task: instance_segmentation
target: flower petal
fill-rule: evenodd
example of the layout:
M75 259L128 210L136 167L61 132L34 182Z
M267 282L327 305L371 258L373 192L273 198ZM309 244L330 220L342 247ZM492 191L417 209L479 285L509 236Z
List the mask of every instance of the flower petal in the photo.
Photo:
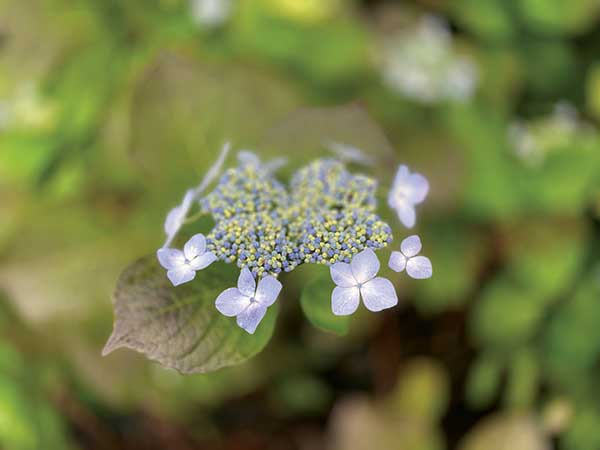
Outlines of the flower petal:
M196 189L195 194L199 195L215 180L221 171L224 162L227 156L231 146L229 142L226 142L223 147L217 159L213 165L209 169L206 173L202 180L200 184Z
M422 203L425 199L429 191L429 184L427 179L423 175L416 173L414 173L409 176L408 184L409 182L410 189L407 190L409 200L414 204Z
M378 273L380 266L379 261L373 250L368 248L354 256L350 264L352 271L354 277L358 283L363 283L374 278Z
M403 240L401 244L401 252L408 258L415 256L421 251L422 245L421 241L418 235L412 235Z
M270 160L264 164L264 170L268 173L272 173L277 171L283 167L287 165L288 161L287 158L283 157L280 157Z
M398 215L400 222L407 228L411 228L415 226L416 220L416 212L414 206L407 201L403 201L396 204L395 208Z
M330 141L325 143L329 150L335 154L342 162L349 162L372 166L374 165L374 160L371 156L366 154L358 148L350 145L339 142L334 141Z
M190 238L187 242L184 247L184 254L187 260L190 261L196 257L202 255L206 250L206 240L204 234L196 234Z
M253 302L237 316L237 324L246 331L251 334L254 333L258 325L263 318L267 311L267 307L257 302Z
M177 206L170 210L166 218L164 225L164 230L166 234L170 237L177 233L177 232L181 226L182 222L181 212L182 210L181 206Z
M338 286L334 288L331 299L332 301L332 313L339 316L345 315L349 315L355 312L359 305L360 293L359 289L356 287L350 287L346 288Z
M238 289L245 295L249 297L254 297L256 292L256 283L253 275L251 271L245 266L241 271L238 280Z
M432 277L432 266L431 262L427 257L421 256L416 256L408 260L406 268L408 275L415 279L424 279Z
M252 166L256 168L260 167L261 163L260 159L254 152L247 150L240 150L237 155L238 163L242 166Z
M207 267L218 259L212 252L206 252L196 257L188 263L193 270L201 270Z
M196 193L194 189L188 189L185 194L181 204L181 207L183 215L185 216L189 210L195 197Z
M242 312L246 308L250 305L250 298L241 293L238 288L229 288L222 292L215 301L215 305L218 311L224 315L229 317L236 316Z
M402 272L406 267L407 259L402 253L397 251L393 251L390 256L388 266L393 270L397 272Z
M282 284L274 277L270 275L264 277L259 281L257 289L255 299L261 304L265 306L270 306L274 303L278 296L282 288Z
M167 271L167 276L174 286L177 286L188 282L194 279L196 273L188 264L184 264L181 266Z
M362 286L360 290L365 307L371 311L376 312L395 306L398 302L398 298L393 284L387 279L381 277L377 277L369 281Z
M185 258L184 254L180 250L171 248L160 248L157 252L157 256L158 260L162 267L168 270L175 269L184 265L185 263Z
M410 174L409 168L405 165L400 165L395 175L392 188L392 192L396 190L403 185L407 184Z
M350 264L338 262L330 266L330 271L331 277L335 284L342 287L349 287L356 286L358 283L354 277Z
M167 236L167 245L171 242L173 238L177 233L183 224L183 222L188 213L194 199L196 195L196 191L193 189L189 189L184 196L181 204L171 209L166 218L164 225L164 230Z

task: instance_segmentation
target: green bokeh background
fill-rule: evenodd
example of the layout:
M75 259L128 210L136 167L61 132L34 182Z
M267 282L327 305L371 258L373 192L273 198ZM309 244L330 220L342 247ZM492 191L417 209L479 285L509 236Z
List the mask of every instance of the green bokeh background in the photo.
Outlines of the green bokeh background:
M167 449L496 450L600 450L600 134L600 3L596 0L455 0L451 1L233 0L229 16L217 26L198 23L187 0L0 0L0 449ZM418 282L388 272L399 292L400 306L376 315L363 311L340 322L307 305L320 291L327 301L327 271L299 271L282 297L274 336L262 353L241 365L208 374L182 376L125 349L100 357L113 323L111 296L119 275L128 264L162 245L164 215L202 175L227 139L237 148L253 148L264 158L282 155L291 160L280 176L288 178L293 167L325 154L324 139L356 145L378 161L367 172L381 180L381 215L394 226L395 245L408 235L385 205L385 194L398 164L404 163L429 177L432 192L420 210L417 229L435 269L433 279ZM478 86L473 96L463 101L418 102L382 83L381 66L387 41L398 33L405 39L423 14L440 16L449 24L454 50L478 65ZM526 124L543 155L534 165L516 155L510 131L515 123ZM552 121L554 107L562 101L578 110L577 126L564 132Z

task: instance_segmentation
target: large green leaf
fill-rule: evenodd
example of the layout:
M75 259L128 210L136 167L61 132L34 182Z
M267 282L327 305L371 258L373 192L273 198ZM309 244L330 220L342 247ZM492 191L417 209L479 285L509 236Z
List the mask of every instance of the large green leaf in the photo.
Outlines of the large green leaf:
M46 368L37 361L32 361L7 342L3 340L0 345L0 448L15 450L31 450L43 448L50 450L65 450L73 448L69 440L65 424L59 413L47 397L43 381L46 373Z
M540 295L539 291L515 283L507 277L501 275L487 285L474 308L470 320L470 326L472 334L477 343L483 346L507 349L514 348L534 336L544 316L548 303L546 298Z
M271 307L254 335L250 335L236 325L235 319L223 316L215 308L214 301L221 291L236 284L236 274L233 266L217 263L198 273L194 281L174 288L167 279L164 269L159 266L155 256L151 255L140 259L124 271L117 285L115 296L115 321L114 330L103 351L105 355L120 347L126 347L145 354L149 358L182 373L204 373L241 363L260 352L268 342L273 332L278 309L276 304Z
M315 326L326 331L329 331L342 336L348 332L350 316L338 316L334 315L331 309L331 292L335 286L328 276L322 276L307 284L302 291L300 301L303 312L311 323Z

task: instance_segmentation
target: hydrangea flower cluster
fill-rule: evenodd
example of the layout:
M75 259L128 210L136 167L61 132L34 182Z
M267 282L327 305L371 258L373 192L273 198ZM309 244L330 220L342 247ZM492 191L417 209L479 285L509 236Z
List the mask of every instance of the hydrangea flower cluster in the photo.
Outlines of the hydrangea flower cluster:
M357 308L361 297L368 310L377 311L394 306L398 301L393 284L385 278L376 277L380 264L375 253L392 242L392 229L376 213L377 181L363 174L351 174L340 159L321 158L298 170L293 176L288 189L275 177L274 172L285 163L281 158L263 164L255 154L244 150L238 153L238 166L225 170L210 193L202 195L207 185L216 179L228 151L226 146L200 186L187 192L181 204L169 212L165 223L166 243L156 254L174 286L193 280L197 271L218 260L236 264L241 270L237 288L226 289L216 300L216 308L226 316L236 316L238 325L249 333L254 333L270 305L274 303L282 287L278 278L281 273L292 271L301 264L322 264L330 267L332 279L337 286L332 293L332 313L339 315L352 314ZM414 205L424 200L429 188L426 179L421 174L411 174L405 166L401 166L390 194L390 205L403 211L411 209L414 224ZM210 215L216 224L206 235L198 234L190 239L182 251L168 247L195 204L200 214ZM426 278L427 272L414 270L410 259L405 265L408 274L414 278ZM422 264L425 257L415 257L416 253L409 256Z

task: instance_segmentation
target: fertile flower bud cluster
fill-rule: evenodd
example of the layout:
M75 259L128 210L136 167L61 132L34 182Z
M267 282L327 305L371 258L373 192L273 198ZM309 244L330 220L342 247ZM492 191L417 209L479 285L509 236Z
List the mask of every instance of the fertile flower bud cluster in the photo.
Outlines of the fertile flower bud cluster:
M238 167L226 171L213 191L200 201L203 212L211 214L216 224L207 237L207 246L219 259L229 263L235 262L240 268L248 267L255 276L261 277L266 274L276 275L284 271L289 272L302 263L334 264L339 261L349 262L352 256L367 248L376 249L384 247L392 240L390 227L374 213L376 182L367 176L350 174L341 162L330 159L319 159L296 173L291 181L289 193L259 161L253 160L244 155Z
M333 314L351 314L356 309L361 294L368 309L378 311L396 305L397 298L393 285L389 280L374 277L379 269L379 262L374 252L387 246L392 240L392 228L375 213L377 182L368 176L351 174L342 162L336 159L319 159L295 172L288 189L272 175L282 160L264 164L252 152L239 152L237 167L226 170L210 193L198 199L205 187L189 190L181 204L169 213L165 227L168 238L166 246L158 250L159 261L168 271L169 279L176 285L191 281L197 272L216 260L237 264L241 271L238 287L226 290L217 300L215 307L225 315L237 317L237 324L252 334L270 305L274 302L282 287L277 278L282 272L288 272L303 264L323 264L331 267L332 275L344 273L348 280L339 282L332 298ZM391 203L403 221L407 208L414 215L413 205L424 201L429 186L422 175L409 173L403 165L390 196L396 200ZM167 247L183 223L194 202L198 204L201 213L210 215L216 224L206 235L198 234L192 237L183 252ZM425 278L431 275L431 265L427 257L417 257L421 267L418 278ZM216 164L209 172L213 180L227 152L227 145ZM416 273L410 261L406 265L408 274L412 276ZM346 304L349 297L352 304Z

